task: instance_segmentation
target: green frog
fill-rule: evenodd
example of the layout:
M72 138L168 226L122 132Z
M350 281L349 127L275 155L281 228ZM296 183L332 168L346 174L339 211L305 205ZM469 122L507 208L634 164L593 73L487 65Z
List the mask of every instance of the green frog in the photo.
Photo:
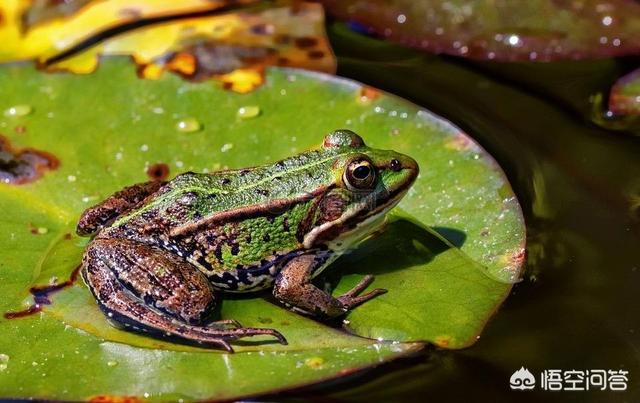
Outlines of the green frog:
M133 331L141 331L157 337L169 337L233 351L229 341L256 335L269 335L285 345L287 340L276 329L243 327L235 320L211 320L213 310L223 292L243 293L272 288L276 299L295 311L321 319L339 317L356 306L386 292L379 288L362 295L374 278L366 275L353 289L338 298L313 284L312 280L340 255L380 227L386 213L402 199L418 175L418 166L415 160L398 152L368 148L360 136L350 130L337 130L327 135L319 148L266 165L204 174L188 172L179 175L169 182L153 181L127 187L83 212L76 231L81 236L94 236L84 252L81 274L102 310L113 323Z

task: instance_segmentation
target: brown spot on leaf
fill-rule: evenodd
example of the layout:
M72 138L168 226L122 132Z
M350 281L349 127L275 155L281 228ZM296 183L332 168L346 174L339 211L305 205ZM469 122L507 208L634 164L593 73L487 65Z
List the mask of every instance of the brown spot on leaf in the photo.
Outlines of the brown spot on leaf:
M29 223L28 226L30 232L34 235L43 235L47 233L48 231L48 229L44 227L38 227L33 224L34 223Z
M27 316L40 312L44 305L51 305L50 295L54 293L70 286L75 283L78 277L80 265L73 270L69 279L61 283L50 284L43 286L32 286L29 290L33 297L33 304L26 309L19 311L9 311L4 314L4 318L9 319L15 319Z
M137 66L136 70L138 77L142 78L151 79L158 79L162 75L163 71L162 67L155 64L141 64Z
M273 33L274 29L273 25L264 23L260 23L260 24L253 25L251 28L251 32L258 35L268 35Z
M127 20L138 20L143 18L143 12L141 9L133 7L128 7L118 10L118 15L123 18Z
M22 26L20 31L26 32L37 25L46 23L56 19L65 18L69 18L86 6L90 5L91 0L76 0L72 1L52 0L47 1L32 1L28 8L26 8L21 17Z
M451 344L452 338L449 336L441 335L443 336L436 336L434 340L434 342L437 346L442 348L446 348Z
M377 89L373 87L367 86L363 86L360 91L360 101L363 102L369 102L374 100L378 98L381 94L380 90Z
M509 257L510 266L517 270L523 266L526 256L526 249L523 247L518 247Z
M318 44L318 40L316 38L312 37L298 37L300 38L295 38L294 43L296 47L301 48L310 48L315 46Z
M0 180L1 182L19 185L35 181L41 177L46 171L57 169L59 165L58 159L50 153L29 148L20 149L13 147L7 138L0 136Z
M236 71L241 68L258 67L275 64L277 51L269 47L230 45L221 44L214 42L200 42L168 57L162 56L143 69L144 77L152 78L160 74L155 71L147 72L151 66L155 66L160 72L164 69L178 74L184 78L195 81L202 81Z
M36 304L30 306L26 309L19 311L13 311L7 312L4 314L4 318L7 319L16 319L24 317L29 316L42 311L42 307L40 305Z
M309 58L314 60L318 59L322 59L325 55L326 54L322 51L316 50L312 50L307 53L307 55Z
M14 130L16 133L21 134L25 133L27 131L26 127L22 125L19 125L15 127Z
M473 151L478 152L480 151L476 145L463 133L459 133L445 141L444 145L446 148L458 151L470 150Z
M274 42L277 44L289 44L291 41L291 36L286 34L279 34L274 38Z
M167 178L170 172L168 165L164 163L158 163L149 166L146 171L147 174L151 180L158 181L165 181Z
M94 403L138 403L143 400L135 396L124 396L102 395L97 395L89 399L89 402Z
M193 76L196 71L197 64L195 56L192 54L184 52L179 52L174 55L167 64L167 66L170 70L175 72L184 76Z

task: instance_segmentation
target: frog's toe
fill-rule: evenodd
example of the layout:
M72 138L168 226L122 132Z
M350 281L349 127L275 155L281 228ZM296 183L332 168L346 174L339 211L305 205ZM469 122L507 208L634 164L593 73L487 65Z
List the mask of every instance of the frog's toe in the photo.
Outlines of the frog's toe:
M213 346L221 348L225 350L226 352L230 353L234 353L234 349L233 348L228 341L223 338L200 338L196 340L198 344Z
M284 345L288 345L288 341L286 339L281 333L274 329L258 329L256 330L261 330L266 332L260 334L267 334L272 336L276 339L277 339L280 344Z
M366 289L374 280L375 279L373 275L366 275L363 279L350 290L345 294L341 297L354 297L356 296Z
M235 338L241 338L254 336L261 335L269 335L274 337L280 344L287 345L288 343L285 337L281 333L274 329L266 328L237 328L239 329L230 330L229 333L230 337Z
M234 350L230 343L223 339L219 339L221 340L217 340L214 344L222 348L228 352L229 353L234 353Z
M231 329L242 328L242 326L237 320L231 319L224 319L226 320L221 320L212 322L207 325L207 327L215 329Z
M347 311L361 304L387 292L386 289L377 288L363 295L358 295L364 291L374 280L374 276L370 275L366 275L362 280L346 293L339 297L337 299Z
M348 293L336 299L343 305L346 310L350 310L357 306L374 298L380 295L387 293L386 289L377 288L366 294L358 296L353 296Z

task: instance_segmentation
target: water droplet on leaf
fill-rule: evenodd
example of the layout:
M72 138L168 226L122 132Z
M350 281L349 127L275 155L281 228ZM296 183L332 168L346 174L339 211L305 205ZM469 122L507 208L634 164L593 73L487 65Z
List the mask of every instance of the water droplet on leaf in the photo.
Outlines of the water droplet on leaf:
M8 366L8 362L10 358L9 355L5 354L0 354L0 371L2 371L6 370Z
M29 115L33 111L33 107L29 105L16 105L11 107L10 107L4 111L4 115L6 116L13 117L17 117Z
M256 117L261 113L260 106L251 105L249 106L244 106L239 108L237 112L237 116L242 119L251 119Z
M189 133L194 132L201 130L202 126L202 124L194 118L186 118L176 123L176 129L181 132Z
M309 367L314 369L318 369L322 367L324 363L325 362L323 358L319 357L311 357L306 359L305 360L305 365Z

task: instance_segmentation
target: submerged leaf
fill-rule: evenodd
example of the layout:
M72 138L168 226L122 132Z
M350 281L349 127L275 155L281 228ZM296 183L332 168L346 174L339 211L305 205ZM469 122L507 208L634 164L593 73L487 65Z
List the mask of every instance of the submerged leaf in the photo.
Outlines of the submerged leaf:
M503 174L492 158L458 128L406 101L344 79L292 69L269 69L266 84L250 94L234 94L217 86L186 82L169 74L155 81L139 80L126 59L106 60L94 75L42 74L27 65L0 68L0 85L3 89L0 110L19 103L24 92L46 94L33 99L33 112L22 119L29 136L9 135L16 146L43 149L60 159L60 167L27 185L0 184L2 215L0 229L8 236L0 255L0 313L12 312L0 321L0 353L10 357L0 379L3 397L75 400L112 396L160 399L236 399L250 395L267 393L333 379L418 351L422 346L403 341L430 341L448 349L471 345L521 273L525 230L519 206ZM223 319L235 319L248 326L277 328L291 343L286 347L257 337L235 344L235 355L184 345L112 328L82 281L68 281L78 266L87 240L72 235L80 212L126 185L187 171L204 172L273 162L319 144L326 133L342 126L354 129L372 147L398 150L414 157L422 167L420 177L382 231L336 262L327 272L338 277L336 294L349 288L366 273L376 273L375 287L386 287L389 292L357 308L347 316L349 333L290 312L263 294L224 298L220 314ZM176 131L176 123L193 118L201 125L197 132ZM237 115L239 110L250 106L260 111L248 120ZM35 297L39 306L21 316L15 314L32 306ZM1 116L0 127L6 127L13 118Z
M612 87L609 99L609 109L616 115L640 115L640 68L619 79L613 87Z
M479 59L491 59L507 61L525 60L546 61L566 59L598 58L640 53L640 4L632 0L614 0L603 2L596 0L563 1L545 0L520 1L466 0L447 1L441 0L418 1L408 0L322 0L328 11L337 17L356 23L366 31L380 35L398 43L436 53L443 53Z

